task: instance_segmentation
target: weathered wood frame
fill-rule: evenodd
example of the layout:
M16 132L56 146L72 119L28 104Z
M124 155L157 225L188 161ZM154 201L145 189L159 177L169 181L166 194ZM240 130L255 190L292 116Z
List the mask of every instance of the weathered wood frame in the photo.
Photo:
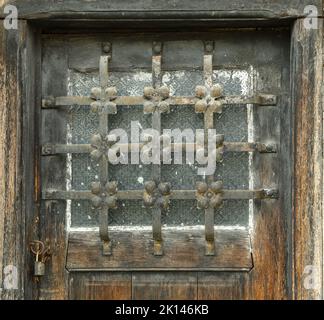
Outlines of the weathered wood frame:
M4 18L3 9L6 3L14 4L18 7L19 17L19 29L7 31L0 24L0 69L3 76L0 82L1 107L0 112L0 139L1 143L0 162L0 269L8 265L15 265L18 269L19 281L18 290L1 290L1 297L5 299L37 298L35 286L31 279L31 258L27 249L29 241L37 237L39 209L37 205L39 193L39 148L37 144L37 129L38 109L34 107L40 104L40 97L36 92L39 87L40 61L39 43L41 30L46 27L60 31L69 28L84 28L85 24L97 28L110 24L121 25L126 21L133 21L134 25L161 24L166 20L170 25L170 19L182 26L202 25L225 26L245 26L290 24L292 29L291 46L291 77L292 83L291 94L294 128L286 128L286 137L293 139L293 164L291 168L291 176L293 180L293 190L286 190L287 209L292 206L291 219L287 226L289 243L286 249L289 253L288 261L279 261L286 264L288 289L287 293L281 286L270 291L265 288L256 288L261 275L255 274L251 279L250 294L244 297L263 298L285 298L308 299L323 298L323 214L322 210L323 160L322 88L323 68L322 46L323 36L323 21L321 17L317 29L305 29L303 22L305 5L312 4L317 6L319 14L322 15L322 1L282 1L278 2L240 0L231 2L206 0L198 3L178 0L174 6L174 1L155 2L150 11L144 11L145 1L126 3L119 1L97 1L95 9L91 2L70 0L49 6L47 1L37 0L27 1L17 0L0 2L0 18ZM312 265L317 272L313 274L318 285L316 289L308 290L304 287L305 267ZM62 292L46 292L49 298L62 298ZM0 280L3 281L2 271Z

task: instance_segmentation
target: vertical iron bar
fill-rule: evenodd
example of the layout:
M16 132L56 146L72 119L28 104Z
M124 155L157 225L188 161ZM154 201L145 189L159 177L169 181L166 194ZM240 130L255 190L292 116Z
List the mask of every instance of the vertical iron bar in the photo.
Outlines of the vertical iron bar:
M205 228L206 250L206 255L215 255L215 242L214 219L214 208L209 207L205 209ZM209 41L205 42L204 66L203 64L205 86L207 87L208 91L210 91L213 82L212 78L213 72L213 43ZM208 108L204 114L205 143L205 147L208 151L208 130L213 128L214 124L213 118L214 114L210 108ZM209 186L214 180L214 175L206 176L206 181Z
M153 236L154 244L154 255L163 255L162 240L161 213L161 209L158 203L156 202L152 211L153 218L152 225ZM152 82L154 89L159 88L162 84L162 74L161 70L162 58L162 43L153 42L152 68ZM152 128L158 131L161 135L161 116L160 112L157 107L152 115ZM152 164L152 179L158 184L161 179L161 164Z
M108 219L109 209L104 206L100 208L99 217L99 231L100 237L103 242L103 255L112 255L111 242L109 237L108 226ZM104 103L106 98L105 90L108 85L108 63L110 56L100 56L100 71L101 102ZM108 155L103 155L99 163L99 176L100 182L103 188L105 187L108 182ZM99 132L103 139L107 136L108 132L108 114L102 110L99 114Z

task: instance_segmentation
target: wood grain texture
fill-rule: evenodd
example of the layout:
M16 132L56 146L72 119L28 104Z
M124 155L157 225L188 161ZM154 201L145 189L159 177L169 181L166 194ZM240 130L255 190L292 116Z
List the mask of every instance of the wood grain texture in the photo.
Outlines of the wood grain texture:
M26 23L22 22L18 31L8 31L4 30L2 21L0 19L0 70L1 74L0 83L0 272L3 276L5 267L11 265L16 267L18 272L18 288L14 289L8 289L4 288L0 293L1 299L19 299L23 297L23 274L24 266L23 259L25 250L23 245L24 235L24 219L22 213L22 187L21 183L22 175L21 148L22 112L22 76L21 72L26 36ZM1 286L5 278L0 275Z
M132 276L132 299L135 300L197 300L197 273L193 272L158 272L152 273L150 272L140 273L135 272Z
M198 285L198 300L240 300L244 298L244 274L236 272L233 273L229 272L208 272L199 272L197 281Z
M81 273L71 273L69 283L69 299L78 300L131 300L132 294L132 282L131 273L110 273L102 272L98 273L94 272L88 273L89 272Z
M223 17L234 18L240 16L248 18L252 16L257 16L265 18L279 18L283 19L291 16L294 17L304 15L304 6L310 3L307 0L301 1L292 0L286 1L256 0L252 2L248 0L236 0L231 2L220 0L212 0L194 1L182 0L152 1L148 0L134 1L122 1L114 0L110 1L100 0L95 2L86 0L69 0L57 2L50 2L43 0L12 0L10 3L17 6L20 14L21 18L35 19L40 18L44 19L69 17L86 19L87 18L109 17L122 18L137 17L154 19L163 17L163 15L186 16L187 18L191 16L200 17L212 17L213 19ZM321 0L315 0L311 3L321 8ZM1 9L0 17L4 16L3 11ZM123 16L120 12L124 12Z
M280 200L256 201L255 219L252 234L252 246L254 258L254 269L249 273L199 273L198 278L198 286L194 285L195 273L157 273L151 277L150 296L167 297L185 296L210 299L226 298L281 299L290 297L290 278L292 276L294 299L318 299L323 297L322 261L323 257L322 176L322 109L320 92L322 84L322 24L319 30L306 30L300 19L293 28L292 49L292 64L293 68L292 105L295 110L295 119L296 127L294 131L295 156L294 172L287 168L291 158L283 155L290 149L288 138L291 131L287 129L281 131L279 160L278 155L270 155L271 159L266 160L267 155L258 156L257 165L261 172L257 182L261 185L268 185L278 181L278 174L282 173L294 178L295 190L292 195L289 178L285 183L279 182L281 192ZM24 216L22 194L24 194L21 184L22 179L21 144L22 121L21 116L24 87L27 78L23 78L21 64L35 63L25 57L25 22L21 22L19 32L5 32L0 24L0 70L1 74L0 83L0 259L0 269L9 264L15 264L20 270L25 270L23 258L26 254L24 239ZM66 299L67 277L65 270L65 224L64 219L65 207L64 202L46 201L41 222L41 239L48 240L55 252L47 270L50 274L42 280L40 299ZM73 274L70 293L70 298L103 299L128 298L132 297L131 282L136 284L133 297L146 296L145 286L147 282L144 273L123 274L119 277L116 272L105 276L101 273L86 273ZM94 257L95 263L77 256L85 247L86 240L79 237L71 241L73 260L86 266L95 267L100 256L98 240L91 240L90 258ZM47 77L47 94L66 94L64 81L58 82L52 79L63 79L65 65L55 69L55 77ZM261 111L256 117L264 131L259 133L262 141L266 141L277 128L268 113L274 111ZM54 187L62 187L62 182L58 168L62 166L54 155L48 159L48 166L53 168L45 181L52 182ZM304 286L305 277L304 270L307 265L313 265L317 270L317 282L320 286L315 290L307 290ZM18 290L1 292L1 298L7 299L23 298L22 285ZM292 128L291 113L281 114L281 124ZM49 136L54 140L63 143L64 130L56 136L54 131ZM46 15L41 6L39 12L31 5L30 10ZM275 78L270 68L263 74ZM30 277L30 268L26 268L25 277ZM294 231L294 237L289 242L290 231ZM280 106L288 106L284 97ZM289 201L294 204L294 210L290 210ZM289 228L290 218L294 218L293 225ZM147 242L146 250L151 248L151 243ZM288 79L283 77L281 81L289 83ZM65 122L61 119L56 122L61 125ZM23 159L29 158L31 154L25 154ZM292 263L288 255L288 251L292 256ZM170 242L170 248L174 248L174 244ZM199 291L194 295L194 287ZM201 263L208 266L202 258ZM281 163L281 170L276 163ZM110 264L100 263L105 267ZM284 88L283 95L288 94ZM56 119L52 115L49 120ZM184 282L189 278L189 284ZM178 282L177 275L181 275Z
M321 19L317 30L305 28L301 20L296 21L292 35L292 57L293 72L292 103L295 108L295 131L294 138L295 148L294 205L293 228L294 232L293 243L293 293L295 299L323 299L323 209L322 205L323 187L323 129L322 116L323 112L321 91L323 84L323 62L322 58L323 26L323 20ZM306 290L305 285L308 275L312 277L317 285L313 290ZM307 266L312 266L314 272L306 269Z
M24 282L24 295L26 299L38 299L38 284L36 280L33 276L33 271L35 257L29 249L29 243L34 240L39 238L39 194L40 190L39 175L39 149L37 137L39 133L37 124L39 115L40 95L39 89L41 85L40 68L40 35L38 30L27 24L26 45L25 57L22 69L22 82L24 93L22 96L23 112L22 146L23 164L23 175L22 192L21 196L23 200L23 211L25 222L25 242L24 246L26 249L25 253Z
M40 239L50 246L52 255L46 264L46 275L40 280L40 288L39 299L67 299L67 285L68 276L65 268L66 256L66 241L67 237L66 228L66 201L42 201L40 220ZM42 45L42 95L46 95L67 94L67 62L66 47L64 41L58 42L54 40ZM37 123L41 129L39 138L41 143L54 143L52 142L66 143L66 114L62 112L53 110L47 110L42 114L41 123ZM42 159L41 164L42 185L49 188L54 187L65 188L66 180L65 172L66 164L66 157L49 156Z
M246 280L244 299L287 299L289 295L287 272L289 255L286 249L290 236L287 226L290 218L291 204L285 195L292 192L290 173L291 162L289 153L291 144L290 135L281 130L285 127L292 128L291 121L289 114L290 107L287 95L290 88L289 83L289 38L282 45L282 51L278 54L278 58L269 63L265 61L255 66L254 90L271 93L280 96L277 109L272 107L266 109L254 108L254 139L261 142L274 141L280 146L278 154L253 154L254 187L279 185L279 200L254 201L253 220L251 227L252 250L254 267L249 274L245 276ZM287 141L282 143L283 139Z
M100 249L100 240L97 233L93 232L74 232L70 234L67 255L67 270L73 270L176 270L250 270L252 267L252 260L250 250L250 240L247 231L237 230L216 230L216 247L218 248L215 256L205 256L205 242L203 230L195 231L196 230L184 231L179 230L173 231L163 231L164 247L164 255L158 257L153 255L152 233L145 231L137 232L115 231L111 231L111 236L113 248L113 255L109 257L102 256Z

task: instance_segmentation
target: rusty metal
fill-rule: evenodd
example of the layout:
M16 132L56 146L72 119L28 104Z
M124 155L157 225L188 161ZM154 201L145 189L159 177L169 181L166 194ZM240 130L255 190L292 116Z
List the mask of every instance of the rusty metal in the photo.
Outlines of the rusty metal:
M196 186L196 192L197 208L205 210L205 228L206 250L206 255L215 255L215 246L214 223L214 210L222 205L223 201L223 185L222 181L212 181L209 186L206 182L198 182Z
M161 112L169 112L169 104L167 100L170 94L169 88L165 86L162 86L162 51L163 45L159 42L153 42L152 47L152 88L144 90L144 98L149 100L144 105L144 114L146 111L147 107L152 108L153 104L152 117L152 128L161 134ZM159 197L152 209L153 249L153 254L157 256L163 255L163 243L161 219L161 214L162 208L159 202L164 197ZM152 184L161 180L161 166L158 164L152 164L152 178L153 182L146 184L146 192L153 189L154 185ZM149 94L153 92L153 96Z
M209 185L205 182L198 182L196 185L196 192L197 206L199 209L203 209L212 208L214 209L221 206L223 201L223 182L221 181L214 181Z
M216 147L223 147L223 153L230 152L249 152L272 153L276 153L278 148L275 143L268 143L240 142L231 142L225 141L220 145L216 144ZM50 155L71 153L76 154L91 153L97 147L93 144L71 144L67 145L63 144L44 144L42 147L42 155L45 156ZM127 143L128 148L128 152L132 152L132 150L136 150L140 151L146 143ZM182 150L185 151L187 147L191 150L196 150L201 147L200 145L188 143L189 144L181 144ZM179 144L175 143L171 143L170 147L172 152L179 149ZM105 147L103 154L108 151L112 143L107 142L106 149ZM122 150L126 149L126 145L122 144L118 144Z
M153 208L154 206L158 207L162 209L167 209L169 205L170 199L171 189L171 185L168 183L160 183L158 184L154 181L149 181L145 183L144 188L143 199L145 206Z
M144 205L152 210L153 220L153 235L154 245L153 249L154 255L163 255L162 244L161 218L161 210L164 210L168 208L170 200L171 187L169 183L160 183L158 184L154 181L147 181L144 186L144 190L143 197Z
M198 113L204 113L208 111L212 112L213 113L221 113L222 111L223 104L221 100L218 100L221 98L223 89L221 85L219 84L215 84L217 85L213 85L210 89L208 87L204 86L197 86L195 91L196 93L197 101L195 104L195 112Z
M111 147L115 142L109 140L109 135L103 136L99 134L93 134L91 138L91 146L90 144L91 150L90 155L93 160L99 162L103 157L107 158L108 156L108 152ZM87 148L82 147L86 150L89 148Z
M132 106L143 105L143 112L152 114L152 128L161 133L161 113L170 112L170 106L194 108L196 113L204 113L204 126L205 132L214 128L214 113L221 113L224 105L234 105L240 107L247 104L252 104L262 106L273 106L277 104L277 96L269 94L259 94L252 96L224 96L222 84L212 84L214 41L205 41L204 66L204 85L196 86L194 96L170 96L170 89L162 84L162 60L163 42L152 42L152 86L144 87L143 96L118 96L116 87L108 87L108 63L111 58L112 46L110 42L102 42L102 51L104 55L100 57L99 67L100 79L100 87L91 88L90 97L45 97L42 102L42 108L55 108L67 106L90 106L91 110L99 115L99 124L98 133L93 135L90 144L80 145L46 144L42 146L42 155L48 155L66 153L90 153L92 159L99 163L99 182L92 182L90 190L80 191L45 190L42 194L43 199L49 200L58 199L80 199L91 200L93 205L99 212L99 229L100 237L103 243L103 255L112 255L112 244L108 231L108 214L110 209L117 208L117 199L143 200L144 204L152 214L153 251L154 255L163 255L163 244L161 220L161 212L168 208L171 199L196 199L198 208L205 210L205 225L206 255L215 255L215 240L214 219L215 209L221 206L224 199L278 199L279 191L275 188L251 190L224 190L222 181L214 181L214 175L206 176L205 181L197 183L196 190L172 190L169 183L161 182L161 164L153 164L151 180L145 183L144 190L118 190L116 181L109 181L108 174L108 152L114 143L109 141L108 132L108 115L117 113L118 106ZM277 144L271 143L229 142L224 141L224 135L216 135L216 161L222 161L224 152L253 152L268 153L277 152ZM44 274L43 265L47 258L38 258L46 251L42 245L36 241L35 245L40 246L36 251L35 274ZM129 153L135 147L144 148L145 142L136 144L127 144ZM195 151L200 151L207 147L208 140L203 146L195 144L191 145ZM171 151L175 150L179 145L171 142ZM184 151L187 145L181 144Z
M117 89L114 87L102 88L98 88L96 87L91 89L91 98L97 101L95 101L90 104L91 110L91 111L105 114L116 114L117 112L117 106L114 100L116 100L117 96Z
M91 141L91 158L99 163L99 182L92 183L91 190L92 195L91 200L93 205L99 212L99 233L100 237L103 242L103 255L112 255L112 244L109 236L108 227L108 219L109 209L115 208L117 200L116 194L117 190L117 184L114 182L109 182L108 175L108 155L107 155L110 144L108 140L108 115L117 113L117 106L114 101L117 97L117 89L114 87L108 87L109 78L108 75L108 65L112 55L104 55L100 57L99 67L100 81L100 87L91 88L91 99L94 100L90 105L92 111L98 113L99 117L99 127L98 133L92 136ZM110 48L106 47L107 51L111 52L111 45Z
M168 87L166 86L162 86L157 88L149 87L145 87L144 90L144 97L146 101L144 103L144 108L143 106L144 113L153 113L157 111L161 113L170 112L170 105L168 101L168 99L170 95L170 91Z
M214 128L214 113L217 112L222 113L222 103L215 99L220 98L220 94L214 97L211 94L216 92L221 87L219 86L213 89L213 47L208 50L208 42L205 42L205 52L203 62L204 82L204 88L201 86L196 87L196 96L199 100L195 103L195 111L204 113L204 122L205 138L206 136L204 148L208 147L208 131ZM215 255L215 242L214 219L214 207L210 205L221 196L218 193L213 195L208 189L208 185L212 185L214 179L214 175L207 175L204 181L197 185L197 191L196 195L198 207L202 206L205 212L205 238L206 242L205 253L207 255ZM206 194L207 198L202 195L205 188L206 190ZM216 157L217 155L217 147L216 149ZM210 201L213 197L213 202ZM216 146L217 144L217 138L216 140ZM223 148L220 145L219 148ZM222 158L223 151L221 155Z
M224 200L239 200L258 199L262 200L271 199L279 199L279 193L278 189L274 188L268 188L270 189L240 190L232 190L223 189L223 193L222 195ZM91 200L93 195L91 190L77 191L70 191L47 189L42 192L42 200ZM118 190L116 195L119 200L143 200L143 190ZM170 200L184 200L195 199L197 190L170 190Z
M153 56L154 55L160 55L162 52L163 44L162 42L154 41L152 47Z
M112 48L112 44L109 42L103 42L102 45L102 52L105 54L111 54Z
M258 106L277 106L277 98L275 95L265 94L256 94L258 95L246 96L223 96L217 100L224 105L229 105L236 106L241 108L248 104L252 104ZM70 108L72 106L90 106L94 102L93 98L85 96L59 96L61 97L56 97L51 100L47 98L44 98L42 104L42 108L45 109L57 108L66 107ZM167 99L170 106L179 107L190 107L195 105L198 100L197 96L171 96ZM127 106L135 106L142 105L148 100L141 96L117 96L114 102L118 107Z
M92 203L95 208L101 208L106 207L112 209L116 208L117 206L117 182L115 181L111 181L107 183L105 184L107 185L103 185L99 182L93 182L91 185L91 192L93 195L91 199Z
M42 101L42 108L54 108L56 105L56 98L52 96L49 96L45 98Z
M205 53L208 54L213 52L214 48L214 42L212 41L205 41L204 44Z
M49 258L51 254L49 246L46 246L43 241L36 240L34 240L30 242L30 249L32 253L33 253L35 257L34 266L34 276L36 277L40 277L45 275L45 264L46 262Z

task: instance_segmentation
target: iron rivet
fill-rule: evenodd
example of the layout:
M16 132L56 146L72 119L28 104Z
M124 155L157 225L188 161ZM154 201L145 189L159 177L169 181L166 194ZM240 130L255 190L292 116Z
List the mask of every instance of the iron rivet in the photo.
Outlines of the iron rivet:
M153 52L156 54L160 54L162 50L162 43L160 42L154 42L153 45Z
M209 53L211 53L213 51L214 47L214 45L212 41L207 41L205 44L205 51Z
M103 46L103 52L106 53L110 53L111 49L111 43L107 42L108 43L104 43Z

